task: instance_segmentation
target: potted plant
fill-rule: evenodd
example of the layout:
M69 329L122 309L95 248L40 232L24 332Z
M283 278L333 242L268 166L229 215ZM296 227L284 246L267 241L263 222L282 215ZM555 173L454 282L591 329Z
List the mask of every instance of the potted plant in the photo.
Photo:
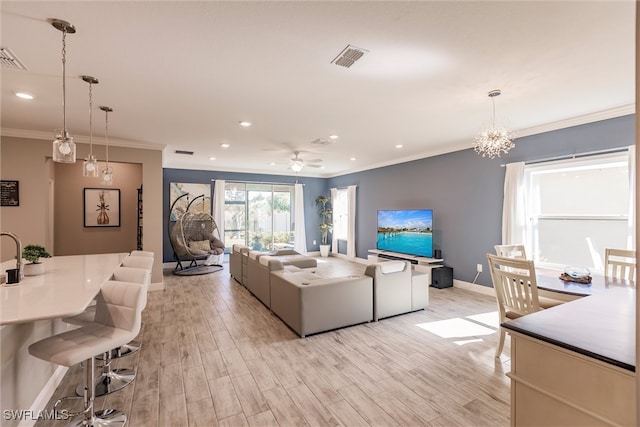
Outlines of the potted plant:
M24 276L33 276L45 273L44 272L44 265L40 262L40 258L50 258L51 256L43 246L34 244L30 244L24 247L22 254L22 258L30 262L24 265Z
M322 257L327 257L329 254L328 234L332 229L332 209L326 205L330 202L330 198L326 196L322 195L317 197L315 201L316 205L320 206L320 210L319 212L321 219L319 226L321 233L321 237L320 252Z

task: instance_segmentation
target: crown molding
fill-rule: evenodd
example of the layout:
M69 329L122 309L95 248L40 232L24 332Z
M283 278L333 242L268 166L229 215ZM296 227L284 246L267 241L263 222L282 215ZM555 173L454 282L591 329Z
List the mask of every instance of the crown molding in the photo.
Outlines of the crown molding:
M563 129L604 120L635 114L635 104L628 104L610 109L587 114L523 129L517 130L516 140L523 137L534 135L556 130ZM461 141L450 143L446 147L439 147L435 149L419 153L412 156L379 163L332 174L327 177L332 178L379 168L408 162L467 149L472 149L471 144L472 137L467 141Z
M1 128L0 131L1 136L53 141L55 137L54 132L46 132L29 130ZM156 150L162 151L165 147L165 145L147 143L138 141L109 138L109 145L114 146L139 149ZM89 137L82 135L73 135L73 138L76 143L84 143L89 144ZM102 145L106 145L106 140L102 137L93 137L93 144Z

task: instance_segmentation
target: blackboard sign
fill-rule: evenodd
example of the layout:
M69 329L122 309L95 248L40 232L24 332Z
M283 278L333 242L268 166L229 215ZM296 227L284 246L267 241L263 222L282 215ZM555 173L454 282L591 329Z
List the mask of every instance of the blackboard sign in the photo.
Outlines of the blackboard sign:
M0 180L0 206L19 206L19 181L5 180Z

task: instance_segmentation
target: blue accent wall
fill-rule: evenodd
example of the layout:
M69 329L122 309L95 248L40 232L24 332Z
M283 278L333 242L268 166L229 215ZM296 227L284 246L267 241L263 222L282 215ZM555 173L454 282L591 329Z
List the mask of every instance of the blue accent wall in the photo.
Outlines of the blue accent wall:
M168 227L170 195L170 182L211 184L212 198L215 184L211 180L222 179L228 181L244 181L278 183L288 184L292 185L296 183L296 177L290 176L238 173L230 172L175 169L168 168L163 170L163 196L164 204L163 219L165 226L165 234L163 238L163 262L171 262L175 261L168 235ZM318 228L320 220L314 198L322 194L328 194L327 180L322 178L316 178L298 177L298 182L304 184L304 191L305 226L307 241L308 251L319 251L319 245L312 245L313 239L320 241L320 233Z
M476 274L476 264L481 263L485 267L475 283L492 286L485 254L494 250L493 245L501 243L501 231L503 190L505 169L502 164L519 161L531 161L556 156L629 146L635 143L634 115L620 117L516 139L516 147L504 157L495 159L482 158L471 149L454 152L399 164L326 179L300 177L298 181L305 184L305 221L308 251L316 251L320 248L311 241L320 239L318 209L314 202L319 194L329 195L330 187L344 188L349 185L357 185L356 248L358 258L367 258L368 249L375 248L377 209L434 209L434 249L440 249L447 265L453 268L455 279L471 282ZM225 172L165 169L163 186L164 222L168 221L169 187L170 182L210 183L212 179L238 180L245 181L294 183L296 177ZM164 242L164 262L172 262L173 256L166 232ZM340 245L341 253L345 245Z
M328 179L328 187L340 188L357 184L356 223L356 249L358 258L366 258L368 249L376 248L376 217L378 209L433 209L434 249L440 249L446 265L453 267L454 278L469 282L476 276L476 265L481 262L484 267L476 282L491 287L491 280L486 259L486 252L494 252L493 245L501 243L502 204L505 169L502 164L519 161L530 161L556 156L629 146L635 143L634 115L620 117L516 139L516 147L503 158L490 159L479 156L472 149L464 150L404 163L336 177Z

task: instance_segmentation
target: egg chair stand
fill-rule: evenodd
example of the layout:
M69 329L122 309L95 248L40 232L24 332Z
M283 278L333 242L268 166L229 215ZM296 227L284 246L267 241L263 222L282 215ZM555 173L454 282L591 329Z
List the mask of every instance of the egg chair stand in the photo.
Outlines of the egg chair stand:
M169 214L168 231L174 257L177 263L172 274L179 275L196 275L212 273L223 269L220 260L224 253L224 244L220 238L218 227L214 219L208 212L191 212L190 208L195 201L205 196L199 195L189 202L185 211L176 221L172 228L171 223L171 215L177 202L184 197L190 196L188 193L177 198L171 206ZM217 262L210 262L215 255Z

